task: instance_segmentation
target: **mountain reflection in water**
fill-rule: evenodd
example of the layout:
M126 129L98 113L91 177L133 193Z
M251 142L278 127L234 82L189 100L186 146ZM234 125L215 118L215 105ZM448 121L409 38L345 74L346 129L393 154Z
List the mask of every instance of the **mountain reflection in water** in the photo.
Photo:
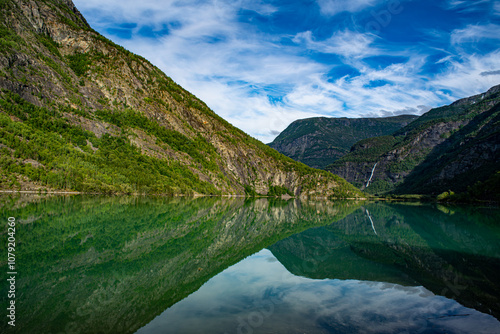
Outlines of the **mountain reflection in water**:
M500 266L500 210L491 208L454 208L432 205L412 205L347 202L331 202L197 198L89 197L85 196L44 198L2 196L0 200L2 217L16 216L17 262L19 267L16 328L2 324L2 333L133 333L292 333L413 332L486 332L499 331L499 293L496 288ZM1 305L6 305L7 286L2 284ZM6 229L2 228L2 244L6 239ZM6 260L6 250L2 247L0 256ZM6 262L1 262L2 270L6 273Z

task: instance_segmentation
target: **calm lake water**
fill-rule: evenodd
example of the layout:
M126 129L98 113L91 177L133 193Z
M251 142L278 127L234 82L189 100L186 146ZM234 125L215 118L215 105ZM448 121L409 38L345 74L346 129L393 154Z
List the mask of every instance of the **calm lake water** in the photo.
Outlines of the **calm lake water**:
M500 212L499 208L355 202L329 202L198 198L90 197L84 196L41 198L36 196L0 196L1 229L0 270L3 276L0 294L3 321L0 328L1 333L378 333L500 333ZM16 218L16 297L8 299L7 228L8 217ZM7 306L15 299L15 327L8 325Z

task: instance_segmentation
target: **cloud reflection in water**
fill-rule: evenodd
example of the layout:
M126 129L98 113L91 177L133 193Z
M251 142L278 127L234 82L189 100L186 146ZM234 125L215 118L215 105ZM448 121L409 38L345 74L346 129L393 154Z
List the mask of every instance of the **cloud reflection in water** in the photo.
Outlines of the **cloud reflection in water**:
M140 334L173 333L379 333L403 333L412 332L425 333L436 332L459 333L491 333L500 331L500 323L493 317L465 307L454 301L441 296L437 296L423 287L407 287L390 283L350 280L316 280L295 276L288 272L269 250L264 249L215 276L197 291L165 311L150 323L136 333Z

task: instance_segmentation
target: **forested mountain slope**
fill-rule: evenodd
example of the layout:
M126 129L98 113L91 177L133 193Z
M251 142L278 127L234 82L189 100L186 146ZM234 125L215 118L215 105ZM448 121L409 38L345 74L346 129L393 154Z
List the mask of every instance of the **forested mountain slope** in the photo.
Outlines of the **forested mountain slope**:
M288 158L249 136L219 117L201 101L178 85L145 59L131 53L100 35L92 29L70 0L0 0L0 188L21 190L46 189L61 189L87 192L187 194L280 194L347 197L359 196L359 191L340 178L329 173L315 170Z
M396 192L400 193L436 194L450 190L456 192L479 191L485 199L498 196L500 161L500 86L496 86L484 93L457 101L451 105L433 109L391 135L363 140L355 144L350 153L325 169L345 177L348 180L372 193Z
M269 146L275 149L281 153L314 168L324 168L343 156L349 152L352 145L361 140L372 137L378 136L389 135L416 119L419 116L411 115L402 115L400 116L381 118L332 118L320 117L298 120L290 124Z

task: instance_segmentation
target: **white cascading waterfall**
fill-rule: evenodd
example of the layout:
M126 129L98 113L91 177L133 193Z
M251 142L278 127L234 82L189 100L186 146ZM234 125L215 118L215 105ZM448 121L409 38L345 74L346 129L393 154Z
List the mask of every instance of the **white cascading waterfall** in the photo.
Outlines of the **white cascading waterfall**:
M367 188L369 185L372 179L374 172L375 169L377 165L377 164L376 162L372 169L370 177L366 184L365 188Z

